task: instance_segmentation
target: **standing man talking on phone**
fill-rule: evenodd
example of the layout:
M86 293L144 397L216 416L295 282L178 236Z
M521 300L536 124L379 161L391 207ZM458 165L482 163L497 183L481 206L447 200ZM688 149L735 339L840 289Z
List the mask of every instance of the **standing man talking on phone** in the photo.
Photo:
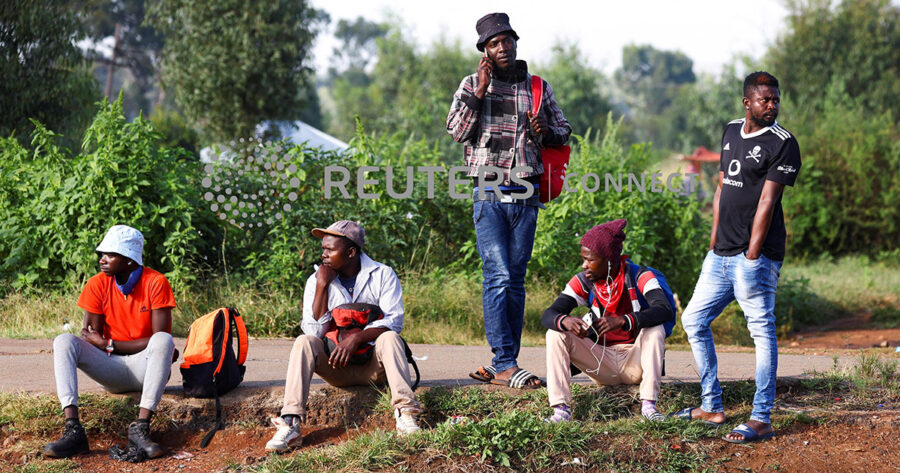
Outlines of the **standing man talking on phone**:
M538 208L542 208L537 187L542 172L541 151L545 146L566 144L572 130L555 100L550 85L543 81L543 105L538 114L532 116L532 92L526 63L516 58L517 36L506 13L491 13L478 20L475 27L478 37L476 48L483 53L475 73L464 78L454 96L447 120L447 129L454 140L465 145L467 176L473 178L473 218L483 274L483 312L486 336L494 356L491 364L479 368L469 376L480 381L520 388L538 388L543 382L528 371L518 367L517 361L524 318L525 295L524 280L533 247Z

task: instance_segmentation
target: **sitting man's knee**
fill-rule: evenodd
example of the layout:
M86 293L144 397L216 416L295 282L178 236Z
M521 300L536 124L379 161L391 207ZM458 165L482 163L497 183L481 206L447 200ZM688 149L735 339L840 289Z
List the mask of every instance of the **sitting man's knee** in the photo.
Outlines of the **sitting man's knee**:
M555 342L564 342L567 337L567 332L562 332L548 329L546 332L545 339L548 344Z
M655 339L665 340L666 334L665 327L662 325L655 326L643 329L643 330L647 330L647 336L652 339L657 340Z
M294 348L303 347L314 347L318 345L324 345L322 339L313 335L306 334L302 334L295 339L294 344Z
M171 334L167 332L160 331L155 333L151 336L147 346L149 348L163 349L165 350L170 349L174 349L174 340Z
M68 333L63 333L54 338L53 347L54 352L61 352L69 349L73 349L78 341L78 337L72 334Z
M376 339L376 346L402 345L402 343L400 335L392 330L388 330L380 334Z

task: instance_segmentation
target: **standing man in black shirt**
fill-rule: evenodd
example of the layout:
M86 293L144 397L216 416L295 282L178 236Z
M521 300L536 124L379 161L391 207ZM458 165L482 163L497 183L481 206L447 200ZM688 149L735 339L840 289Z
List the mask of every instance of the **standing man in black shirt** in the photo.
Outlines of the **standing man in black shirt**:
M777 78L766 72L753 72L744 80L743 101L746 111L745 117L728 124L723 135L719 180L713 203L713 220L710 244L693 296L682 316L682 322L690 343L701 378L702 406L681 410L674 416L719 425L725 422L721 388L717 376L717 360L710 324L732 300L736 299L744 312L756 351L756 389L750 421L740 425L723 438L731 443L745 443L771 438L774 433L769 419L775 396L777 361L777 345L774 308L777 283L785 252L785 230L781 199L784 186L793 186L801 166L799 147L794 136L776 122L779 109L780 96Z

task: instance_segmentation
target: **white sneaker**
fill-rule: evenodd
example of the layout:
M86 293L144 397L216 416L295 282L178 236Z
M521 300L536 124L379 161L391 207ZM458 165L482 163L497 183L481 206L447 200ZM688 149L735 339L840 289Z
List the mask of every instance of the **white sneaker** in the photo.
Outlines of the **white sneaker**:
M413 409L398 409L400 408L394 410L394 415L396 423L396 431L402 436L404 436L421 430L417 421L417 415L422 411Z
M280 417L270 419L272 423L277 429L275 434L271 440L266 443L265 450L267 451L282 452L295 447L299 447L302 443L302 437L300 431L299 423L290 426L282 417Z

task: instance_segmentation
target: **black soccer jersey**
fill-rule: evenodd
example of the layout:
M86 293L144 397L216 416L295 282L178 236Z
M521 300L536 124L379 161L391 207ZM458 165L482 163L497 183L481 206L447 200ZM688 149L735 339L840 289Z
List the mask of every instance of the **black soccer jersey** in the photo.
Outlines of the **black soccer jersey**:
M729 122L723 135L720 169L724 174L720 196L717 235L714 251L719 256L731 256L746 251L749 245L754 217L765 181L770 180L789 186L793 186L801 166L799 147L794 136L776 123L771 126L750 134L744 134L744 119ZM784 259L786 234L780 195L774 208L770 226L762 247L762 254L773 260L780 261Z

